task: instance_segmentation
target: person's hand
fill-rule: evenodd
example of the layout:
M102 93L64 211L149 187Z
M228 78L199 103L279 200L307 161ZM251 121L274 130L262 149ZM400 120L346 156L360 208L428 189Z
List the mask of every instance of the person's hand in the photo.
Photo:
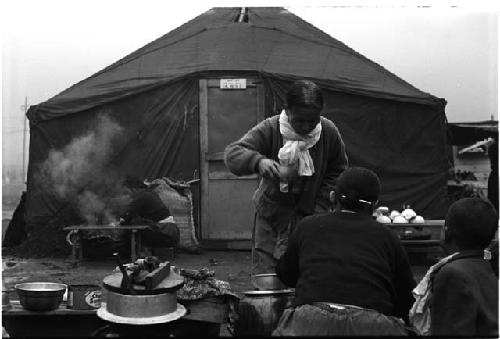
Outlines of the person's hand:
M269 159L261 159L258 164L258 168L259 174L263 177L271 179L278 178L279 176L279 165L276 161Z

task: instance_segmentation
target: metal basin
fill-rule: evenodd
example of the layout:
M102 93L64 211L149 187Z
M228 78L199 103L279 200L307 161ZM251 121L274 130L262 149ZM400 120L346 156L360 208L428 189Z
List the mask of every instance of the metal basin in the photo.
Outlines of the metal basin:
M280 290L285 289L288 287L280 281L275 273L268 273L266 274L261 274L253 275L251 278L252 284L256 289L261 290Z
M14 287L19 297L21 305L27 310L38 311L47 311L57 309L62 301L65 292L67 287L65 284L49 282L32 282L30 283L26 283L16 284Z

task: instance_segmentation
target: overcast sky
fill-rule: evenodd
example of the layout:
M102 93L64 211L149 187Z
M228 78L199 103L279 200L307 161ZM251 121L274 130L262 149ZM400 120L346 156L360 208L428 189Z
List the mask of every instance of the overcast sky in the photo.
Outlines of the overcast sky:
M103 0L10 0L2 2L2 119L3 163L19 162L22 140L24 99L27 95L29 105L41 103L76 83L215 6L282 6L379 64L421 90L447 100L446 114L449 122L488 120L492 116L498 120L498 8L488 2L481 7L473 6L471 1L316 1L225 1Z

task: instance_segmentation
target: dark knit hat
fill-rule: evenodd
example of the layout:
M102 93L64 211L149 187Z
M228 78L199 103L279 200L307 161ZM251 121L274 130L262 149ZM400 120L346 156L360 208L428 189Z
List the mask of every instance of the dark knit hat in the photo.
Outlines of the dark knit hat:
M351 167L342 172L337 181L335 195L340 202L359 207L367 203L373 203L378 201L380 190L380 182L378 176L371 170L361 167Z

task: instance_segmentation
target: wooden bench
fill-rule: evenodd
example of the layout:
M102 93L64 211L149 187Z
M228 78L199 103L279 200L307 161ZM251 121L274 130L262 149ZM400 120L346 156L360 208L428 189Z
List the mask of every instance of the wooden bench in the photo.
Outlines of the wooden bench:
M137 253L141 251L142 247L140 233L137 232L140 230L144 230L150 227L146 225L122 225L118 226L106 225L77 225L73 226L68 226L63 228L64 230L72 232L76 236L76 240L72 241L68 240L72 247L72 258L73 262L77 262L83 260L82 240L81 231L100 230L125 230L131 232L130 242L131 250L131 261L135 262L137 258Z
M2 310L2 323L11 337L29 337L33 336L54 337L90 337L98 329L108 323L97 316L97 310L80 310L68 309L65 301L62 302L58 309L44 312L37 312L26 310L21 306L18 300L10 300L10 309ZM184 305L188 311L186 315L179 319L166 324L166 331L170 328L182 334L198 336L218 336L220 331L220 325L226 322L229 310L228 303L225 296L211 297L190 301L177 300Z

